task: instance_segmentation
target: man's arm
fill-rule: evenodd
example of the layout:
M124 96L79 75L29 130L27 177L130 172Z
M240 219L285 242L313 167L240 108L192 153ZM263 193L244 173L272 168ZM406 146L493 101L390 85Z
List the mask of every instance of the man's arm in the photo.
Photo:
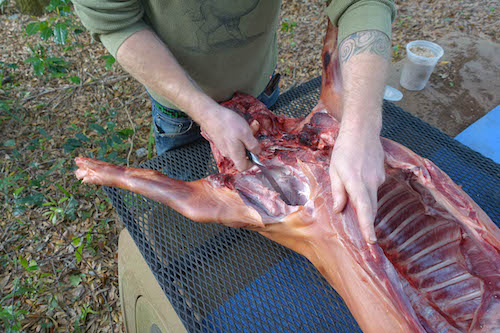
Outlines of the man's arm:
M384 154L379 137L382 124L381 108L388 69L390 44L387 35L375 30L369 30L354 33L343 40L339 47L339 53L344 91L343 107L341 117L341 125L339 133L332 155L330 170L335 211L342 212L349 198L356 209L365 239L370 243L376 243L376 238L374 228L374 221L377 210L377 189L383 182L385 177L384 166Z
M204 93L189 77L170 52L165 44L161 42L153 32L148 29L143 29L133 34L122 43L117 52L117 61L140 82L149 88L160 94L173 103L198 123L214 142L223 155L231 159L239 170L244 170L251 166L251 162L246 158L245 147L255 153L260 153L260 148L249 127L244 119L232 111L221 106Z

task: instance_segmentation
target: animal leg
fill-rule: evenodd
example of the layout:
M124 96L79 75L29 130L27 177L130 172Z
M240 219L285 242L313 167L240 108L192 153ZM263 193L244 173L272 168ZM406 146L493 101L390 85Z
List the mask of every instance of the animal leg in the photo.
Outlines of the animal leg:
M74 160L79 168L75 173L83 182L126 189L167 205L186 217L198 222L214 222L233 227L240 227L255 228L263 226L262 220L257 211L250 207L246 206L237 193L226 188L215 185L206 179L188 182L171 178L153 170L135 168L121 167L105 162L83 157L78 157Z

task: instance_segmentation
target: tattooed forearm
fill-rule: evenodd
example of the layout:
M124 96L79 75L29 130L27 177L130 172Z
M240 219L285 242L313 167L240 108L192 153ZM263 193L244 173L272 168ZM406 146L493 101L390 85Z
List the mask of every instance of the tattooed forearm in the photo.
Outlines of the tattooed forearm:
M389 38L382 32L374 30L368 30L355 33L350 35L341 42L340 47L340 56L341 64L346 63L351 58L358 54L365 53L369 53L379 55L389 60Z

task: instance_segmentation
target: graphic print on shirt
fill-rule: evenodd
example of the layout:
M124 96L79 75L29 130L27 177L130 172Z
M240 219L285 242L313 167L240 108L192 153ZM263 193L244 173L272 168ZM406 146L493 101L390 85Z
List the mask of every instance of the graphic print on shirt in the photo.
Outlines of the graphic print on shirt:
M252 12L258 5L261 0L197 0L196 8L186 13L198 28L195 32L196 36L197 44L189 47L190 50L202 53L207 53L216 49L233 48L242 46L254 40L264 34L264 31L251 36L247 36L240 29L241 18ZM216 40L213 35L221 33L220 29L223 29L223 38Z

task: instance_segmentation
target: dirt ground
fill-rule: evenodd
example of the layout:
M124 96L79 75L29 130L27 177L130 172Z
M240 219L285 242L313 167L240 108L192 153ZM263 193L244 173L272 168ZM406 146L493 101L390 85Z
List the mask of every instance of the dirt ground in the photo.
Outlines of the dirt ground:
M123 332L119 302L117 272L117 236L122 227L117 216L101 188L78 184L73 175L73 156L103 154L108 160L136 166L155 154L150 138L150 102L142 86L115 64L109 69L105 69L107 51L84 32L73 39L70 48L66 50L52 42L44 42L47 52L68 60L67 74L60 77L36 76L30 63L24 61L34 54L30 49L40 43L39 35L27 36L24 27L35 19L18 13L12 1L0 1L0 62L3 78L0 88L0 185L2 217L0 221L0 332L15 324L24 332ZM393 63L404 58L404 47L408 41L419 39L435 41L451 32L466 33L469 37L495 42L500 26L498 1L405 1L397 0L398 15L393 26ZM320 53L326 18L323 12L324 0L283 1L279 34L279 54L278 71L284 75L280 88L284 91L320 75ZM460 64L452 62L446 65L451 74ZM435 76L433 80L440 80L449 85L447 77ZM461 127L472 119L462 119Z
M393 65L388 84L402 91L404 95L403 100L394 103L449 135L454 137L470 125L500 104L500 44L468 35L462 32L451 32L438 39L437 43L444 49L445 53L438 63L425 88L420 91L408 91L400 86L399 81L402 69L406 60L401 60Z

